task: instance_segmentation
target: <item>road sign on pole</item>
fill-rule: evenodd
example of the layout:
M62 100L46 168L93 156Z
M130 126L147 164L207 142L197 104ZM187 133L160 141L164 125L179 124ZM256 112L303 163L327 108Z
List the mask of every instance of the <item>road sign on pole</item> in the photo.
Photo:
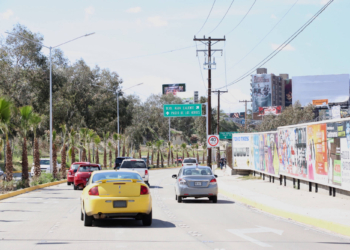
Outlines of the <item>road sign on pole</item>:
M207 140L207 147L210 148L214 147L218 147L220 146L219 143L220 142L219 135L208 135Z
M202 104L164 104L163 107L163 111L164 117L187 117L202 116Z

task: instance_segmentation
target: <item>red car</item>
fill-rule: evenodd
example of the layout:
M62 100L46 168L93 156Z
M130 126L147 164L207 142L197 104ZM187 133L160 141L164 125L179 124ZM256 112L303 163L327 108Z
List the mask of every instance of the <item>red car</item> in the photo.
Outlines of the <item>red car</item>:
M181 164L183 160L182 157L178 157L178 159L175 159L175 164L180 163Z
M74 190L77 190L79 186L80 187L84 188L91 175L92 172L101 170L101 169L100 165L96 164L92 164L88 163L89 164L81 164L78 168L74 176Z
M67 185L75 184L74 183L74 176L76 172L80 165L85 164L89 164L89 162L74 162L71 166L69 170L68 169L67 180Z

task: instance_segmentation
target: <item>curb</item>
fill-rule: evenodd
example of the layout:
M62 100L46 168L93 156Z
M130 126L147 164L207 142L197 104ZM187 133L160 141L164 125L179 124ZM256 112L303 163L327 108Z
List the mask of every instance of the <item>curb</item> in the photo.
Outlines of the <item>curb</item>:
M68 180L65 179L64 180L53 182L43 184L27 188L26 188L19 190L15 191L5 194L1 194L0 196L0 200L6 199L12 197L22 194L39 189L64 183Z
M251 200L238 195L233 194L219 188L219 193L234 199L240 202L261 210L268 213L279 216L284 218L293 220L298 222L327 230L336 233L346 236L350 236L350 226L340 224L329 221L319 219L295 213L289 212L265 205Z

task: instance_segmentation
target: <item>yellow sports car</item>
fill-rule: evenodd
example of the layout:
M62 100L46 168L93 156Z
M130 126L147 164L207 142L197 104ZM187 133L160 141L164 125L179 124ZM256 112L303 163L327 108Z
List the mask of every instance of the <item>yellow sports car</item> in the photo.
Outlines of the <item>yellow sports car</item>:
M81 195L81 218L84 222L84 226L92 226L93 220L108 218L134 218L137 220L142 220L143 226L150 226L152 223L152 200L148 186L144 183L142 178L136 171L132 172L109 170L105 170L103 171L96 171L92 173Z

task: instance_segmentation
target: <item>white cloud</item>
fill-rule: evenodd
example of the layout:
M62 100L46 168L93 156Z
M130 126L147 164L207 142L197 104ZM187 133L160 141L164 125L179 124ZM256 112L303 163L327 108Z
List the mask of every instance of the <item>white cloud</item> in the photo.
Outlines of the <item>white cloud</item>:
M87 19L95 13L95 9L91 6L86 8L85 9L85 19Z
M12 15L14 14L12 10L10 9L9 9L5 11L6 12L0 13L0 19L7 20L9 20Z
M141 12L141 7L133 7L135 8L130 8L127 10L125 11L128 13L137 13Z
M282 49L282 50L287 51L294 51L295 49L294 47L289 44ZM271 44L272 49L275 50L281 45L278 44Z
M273 13L271 16L272 19L277 19L277 18Z
M161 17L159 16L155 16L153 17L149 17L147 20L149 23L156 27L158 27L167 26L168 24L168 22Z

